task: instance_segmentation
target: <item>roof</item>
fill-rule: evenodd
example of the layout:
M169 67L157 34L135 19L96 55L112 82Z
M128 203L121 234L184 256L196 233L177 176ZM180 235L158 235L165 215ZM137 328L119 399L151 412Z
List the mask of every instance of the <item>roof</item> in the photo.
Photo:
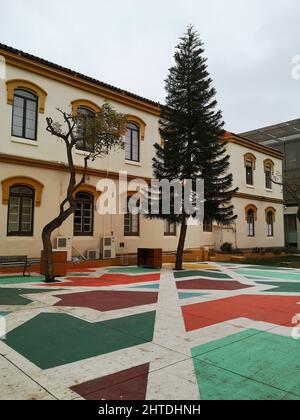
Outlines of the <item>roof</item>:
M101 87L107 90L109 90L118 94L134 100L142 102L156 108L156 109L160 110L161 104L133 93L120 88L116 87L93 78L77 72L68 68L61 66L46 60L30 54L26 53L22 51L0 43L0 53L3 52L5 57L6 53L31 61L55 70L78 79L80 79Z
M231 132L226 131L223 137L225 141L229 142L230 143L234 143L244 147L248 149L254 150L265 154L269 156L283 160L284 156L283 153L276 149L256 142L240 135L235 134Z
M258 143L264 143L265 145L272 144L280 143L291 140L295 138L300 138L300 119L297 119L289 121L261 128L243 133L240 135Z
M66 83L76 86L80 84L80 87L94 93L96 87L97 94L102 94L106 98L116 100L122 103L129 104L137 108L153 114L159 116L162 105L159 103L119 88L82 74L75 71L22 51L0 43L0 51L5 57L9 64L16 65L29 71ZM242 135L238 135L226 131L224 137L226 140L249 148L253 150L258 150L268 155L283 159L283 154L277 150L263 145L258 145L256 140L251 138L251 132ZM296 120L299 125L299 134L300 132L300 120Z

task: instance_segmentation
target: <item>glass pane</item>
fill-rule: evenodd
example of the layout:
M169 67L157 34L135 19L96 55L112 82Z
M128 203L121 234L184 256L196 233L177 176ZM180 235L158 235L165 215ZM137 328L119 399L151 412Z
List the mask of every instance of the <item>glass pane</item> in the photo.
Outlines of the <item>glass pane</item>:
M21 98L17 96L14 96L14 108L17 107L22 108L23 110L24 104L24 99Z
M13 223L9 222L8 227L8 232L10 233L14 232L18 232L18 223Z
M18 127L22 127L23 125L23 116L16 116L14 113L13 124L14 126Z
M25 137L29 139L35 140L36 136L36 134L35 130L27 129L26 128Z
M22 137L22 133L23 135L22 130L23 132L22 127L14 126L13 126L12 134L13 136Z
M15 91L15 95L22 96L20 97L30 99L36 101L37 101L37 97L33 94L27 91L18 89L16 90Z
M31 223L22 222L21 227L21 231L24 232L31 232Z
M35 102L28 100L27 103L27 112L29 111L34 115L36 115L36 111L37 105L36 107L36 102Z
M33 191L29 188L21 186L15 186L10 189L10 193L13 194L24 195L33 196ZM19 199L17 196L17 200Z

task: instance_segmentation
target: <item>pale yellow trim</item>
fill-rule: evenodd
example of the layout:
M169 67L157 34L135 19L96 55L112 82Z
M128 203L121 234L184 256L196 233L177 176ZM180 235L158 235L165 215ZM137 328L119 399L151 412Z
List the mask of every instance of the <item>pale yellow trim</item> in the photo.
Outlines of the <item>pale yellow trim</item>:
M89 193L93 195L96 199L97 201L101 194L101 192L97 191L96 187L92 185L88 184L81 184L76 190L75 195L80 192L85 193Z
M266 221L267 223L268 221L268 214L271 212L272 213L274 218L273 220L275 223L276 219L276 209L272 207L269 207L265 209Z
M101 107L98 106L98 105L91 101L83 99L79 99L71 102L72 108L72 115L75 116L77 115L77 109L81 107L89 109L94 112L97 113L101 112Z
M17 89L24 89L29 91L33 93L38 97L39 101L39 112L44 114L45 110L45 104L46 100L47 92L39 86L32 82L20 79L14 79L6 82L7 88L7 102L9 105L13 105L14 97L14 91Z
M274 173L274 169L275 165L273 161L271 159L268 159L264 160L264 167L265 173L269 167L270 168L273 175Z
M257 221L257 215L258 209L255 205L251 204L247 206L246 206L245 210L246 222L248 219L248 212L251 210L255 211L254 212L255 221Z
M137 124L140 128L141 139L143 142L145 138L146 124L142 119L136 116L131 115L127 115L127 121L128 123L132 123Z
M15 53L6 51L0 48L1 54L6 60L7 64L47 78L85 91L102 97L108 100L112 100L148 113L156 116L160 116L160 108L159 104L155 104L149 103L141 98L134 98L122 90L117 91L108 87L101 86L97 83L80 78L75 72L67 73L65 71L57 69L42 63L21 56Z
M250 161L253 163L253 168L255 171L256 167L256 156L254 154L250 153L246 153L244 156L245 167L247 166L247 162Z
M40 208L42 199L42 194L44 187L44 185L38 181L32 178L20 176L15 176L17 177L12 177L2 181L2 201L4 205L8 205L9 204L9 200L10 188L14 186L20 185L30 187L34 189L35 191L35 206Z

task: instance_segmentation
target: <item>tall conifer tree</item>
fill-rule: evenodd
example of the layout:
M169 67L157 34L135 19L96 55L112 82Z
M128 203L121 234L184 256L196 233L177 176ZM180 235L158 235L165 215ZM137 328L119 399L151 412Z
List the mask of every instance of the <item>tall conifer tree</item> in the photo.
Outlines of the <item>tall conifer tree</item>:
M229 157L226 153L226 143L220 141L224 133L222 114L217 108L216 91L212 86L212 82L207 69L207 60L204 56L204 50L198 34L192 27L188 27L187 32L181 39L175 54L175 65L170 69L166 84L167 97L166 106L162 108L160 123L160 132L163 144L155 144L156 155L153 161L154 175L159 180L190 179L194 181L198 178L204 179L205 189L205 218L223 225L230 225L236 218L231 201L233 195L237 190L232 189L233 177L229 172ZM176 269L181 271L187 230L187 216L183 211L183 215L165 215L161 214L157 217L173 222L176 221L181 227L180 236L177 253Z

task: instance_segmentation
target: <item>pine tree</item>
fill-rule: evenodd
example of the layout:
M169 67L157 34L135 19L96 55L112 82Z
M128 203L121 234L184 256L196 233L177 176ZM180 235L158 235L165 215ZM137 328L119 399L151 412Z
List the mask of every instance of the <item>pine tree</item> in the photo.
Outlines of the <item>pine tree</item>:
M204 179L205 189L205 218L223 225L230 225L236 218L231 201L233 195L237 190L232 190L233 176L228 172L229 166L229 157L226 153L226 143L220 140L224 133L223 128L224 124L221 111L217 110L216 91L212 86L212 81L207 70L207 59L203 56L204 52L203 45L193 27L188 27L187 32L181 39L175 54L175 65L170 69L166 84L167 97L166 104L162 109L160 121L160 132L163 144L155 144L156 155L153 160L154 176L159 180L166 178L170 181L176 179L184 180L189 179L195 180L200 177ZM181 225L181 230L177 253L176 269L181 271L187 230L187 218L185 213L181 215L167 215L159 214L159 218L174 221Z

